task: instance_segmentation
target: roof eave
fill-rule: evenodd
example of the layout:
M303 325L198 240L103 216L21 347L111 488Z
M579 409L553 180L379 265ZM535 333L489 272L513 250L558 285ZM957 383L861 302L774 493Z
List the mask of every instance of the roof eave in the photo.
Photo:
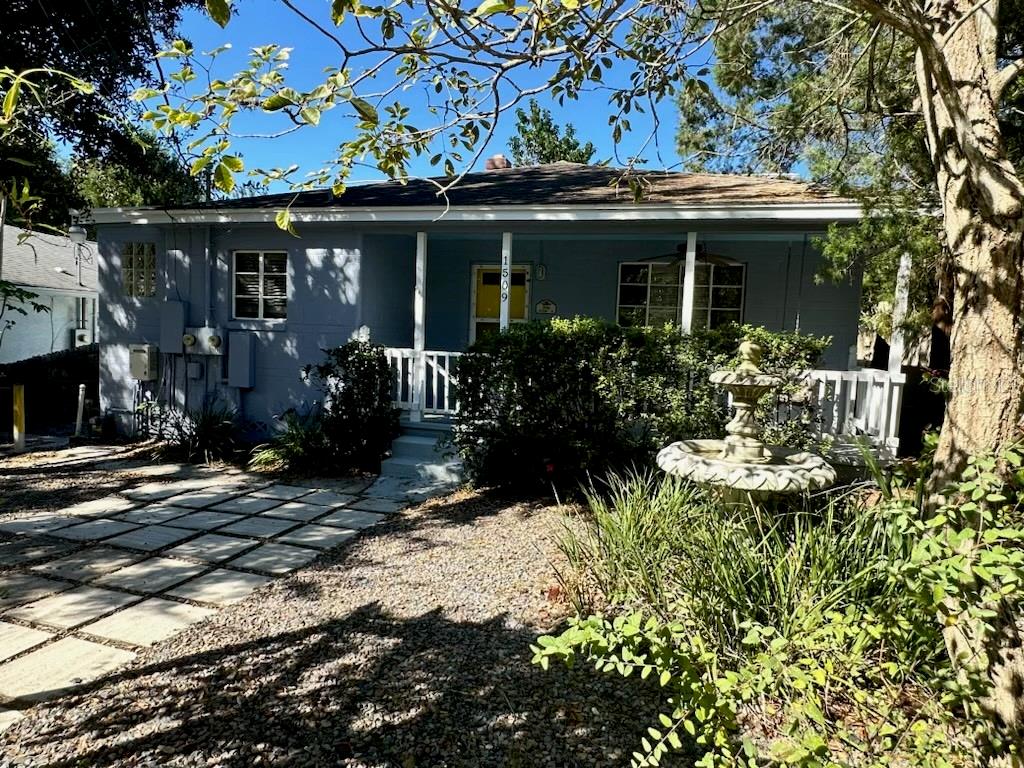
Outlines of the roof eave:
M440 206L334 207L292 208L291 217L294 222L432 223L440 221L454 223L475 222L671 221L732 220L758 221L853 221L862 217L860 204L846 200L795 203L692 204L566 205L547 205L453 206L446 209ZM277 208L155 209L110 208L92 210L92 221L97 224L202 224L273 223L277 212Z

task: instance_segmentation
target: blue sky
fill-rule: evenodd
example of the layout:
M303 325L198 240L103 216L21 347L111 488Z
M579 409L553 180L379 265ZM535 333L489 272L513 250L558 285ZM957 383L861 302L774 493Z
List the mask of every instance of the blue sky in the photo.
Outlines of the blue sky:
M190 40L198 51L210 50L229 42L233 48L218 58L213 76L228 77L244 64L252 47L273 43L293 48L289 69L289 79L294 87L308 88L322 80L322 67L339 63L338 50L331 41L313 29L277 0L243 0L235 4L235 12L227 28L221 29L202 11L190 11L185 14L181 28L181 35ZM239 139L234 147L245 159L247 168L284 167L296 162L303 171L317 169L328 162L341 142L352 136L349 120L338 109L326 115L319 125L276 139ZM563 108L543 95L538 100L553 113L559 123L573 122L581 141L590 140L598 147L594 161L614 160L608 117L611 112L604 92L590 92ZM673 139L676 128L676 114L673 104L666 102L659 107L661 124L658 134L660 157L652 141L641 155L648 160L647 167L662 168L679 162ZM619 155L623 158L635 153L649 136L651 121L639 114L632 118L633 131L620 142ZM426 127L438 119L426 111L423 97L410 90L398 98L412 108L411 124ZM514 115L508 112L496 128L486 155L507 151L507 140L514 131ZM235 129L254 133L272 130L276 124L273 116L253 115L236 120ZM327 0L298 0L297 5L320 22L330 24ZM430 166L428 156L415 160L410 170L415 175L438 175L441 171ZM610 83L623 82L629 73L623 68L605 78ZM365 170L355 172L353 180L380 178L380 173Z

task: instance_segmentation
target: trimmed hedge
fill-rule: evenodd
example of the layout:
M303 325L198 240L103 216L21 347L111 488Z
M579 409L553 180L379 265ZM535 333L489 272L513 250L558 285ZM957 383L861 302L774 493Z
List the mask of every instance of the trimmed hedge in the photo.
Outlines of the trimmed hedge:
M455 419L452 439L472 481L479 485L531 487L554 485L571 491L589 475L602 475L609 470L650 464L656 451L673 440L723 435L727 414L721 391L707 380L711 372L731 364L741 338L752 337L764 346L763 370L782 373L813 366L830 340L792 333L772 333L759 328L735 326L683 335L674 327L625 328L588 317L516 324L506 332L480 340L456 364L460 410Z

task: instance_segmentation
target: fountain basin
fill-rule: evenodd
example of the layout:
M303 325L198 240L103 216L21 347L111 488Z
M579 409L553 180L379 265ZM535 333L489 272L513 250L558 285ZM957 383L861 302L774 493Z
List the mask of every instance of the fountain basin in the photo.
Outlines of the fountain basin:
M820 489L833 484L836 478L836 472L821 456L805 451L777 446L763 446L764 457L755 461L744 461L722 458L727 442L717 439L692 439L673 443L661 450L657 457L658 466L667 473L687 478L698 483L756 494L791 494Z

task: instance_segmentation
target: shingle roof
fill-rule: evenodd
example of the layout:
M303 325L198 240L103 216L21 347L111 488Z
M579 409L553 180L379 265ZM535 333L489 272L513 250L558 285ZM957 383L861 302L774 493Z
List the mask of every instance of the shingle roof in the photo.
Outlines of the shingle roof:
M586 204L603 205L615 204L633 205L633 194L623 179L623 169L561 162L547 165L499 169L468 174L447 194L451 206L472 206ZM653 171L635 173L645 187L641 204L720 205L812 204L816 202L846 202L839 197L801 181L775 177ZM275 194L215 202L198 207L224 209L300 208L339 207L343 208L444 206L436 190L449 179L440 178L432 180L411 180L405 184L393 181L376 182L351 186L337 198L327 189L296 193Z
M97 248L95 242L88 241L82 245L82 285L79 284L74 244L66 237L30 231L6 224L3 229L3 259L0 268L0 279L31 288L53 288L78 292L97 292ZM25 234L29 235L22 243L18 240Z

